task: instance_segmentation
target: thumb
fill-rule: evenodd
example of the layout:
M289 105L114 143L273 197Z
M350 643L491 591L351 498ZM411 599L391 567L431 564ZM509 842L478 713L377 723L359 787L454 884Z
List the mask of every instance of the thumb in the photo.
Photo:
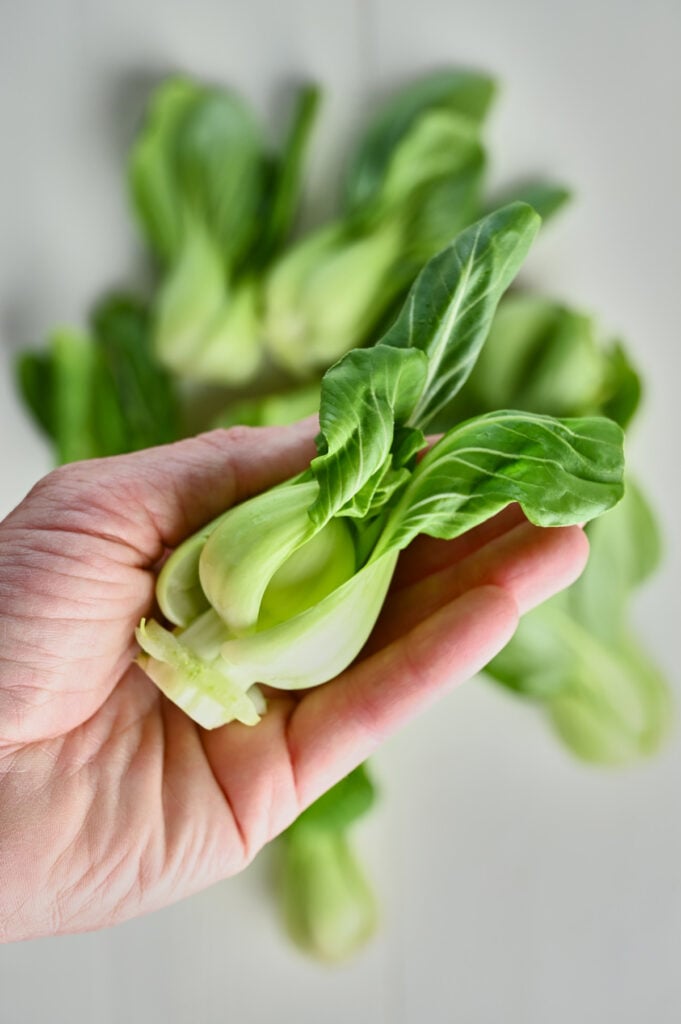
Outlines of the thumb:
M232 505L303 470L316 453L313 444L318 422L312 417L291 426L266 428L235 427L229 430L215 430L190 439L126 455L84 461L62 466L44 478L6 520L6 526L50 529L57 519L59 529L102 537L131 549L130 563L146 569L158 561L166 547L175 547L180 541Z

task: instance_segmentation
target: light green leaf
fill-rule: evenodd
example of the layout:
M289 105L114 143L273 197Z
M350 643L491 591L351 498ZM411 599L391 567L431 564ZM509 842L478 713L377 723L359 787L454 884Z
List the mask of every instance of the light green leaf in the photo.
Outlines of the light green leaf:
M343 831L301 828L287 831L280 845L283 862L280 880L284 923L290 938L304 952L326 963L336 963L347 959L357 952L373 934L377 925L377 909L374 895Z
M619 643L611 645L603 644L591 633L577 627L573 642L574 659L569 683L547 702L547 710L560 736L573 753L585 760L601 764L624 764L656 752L669 728L672 709L670 691L658 669L630 635L620 637Z
M176 138L182 121L201 95L202 88L185 77L173 77L163 82L152 96L144 126L131 150L128 167L130 192L136 213L149 243L160 260L167 264L176 258L182 246L184 230L183 223L184 198L176 173Z
M247 690L253 683L262 683L290 690L306 688L328 681L338 675L358 654L368 638L382 606L397 561L397 552L390 552L360 568L352 577L312 607L268 629L227 641L220 647L228 675L240 688Z
M318 493L317 483L312 480L292 483L269 490L230 510L208 537L199 559L199 575L203 593L233 633L239 635L258 629L268 628L309 608L351 577L356 567L354 544L346 524L338 519L317 527L311 522L308 512Z
M275 426L286 425L316 413L319 409L320 397L320 382L316 381L310 384L294 388L289 391L251 398L232 403L220 413L214 422L215 427L227 428L236 425L259 426Z
M621 637L633 589L646 579L659 564L661 545L659 530L652 511L640 489L629 477L626 481L624 498L618 505L588 527L590 557L585 571L569 592L570 609L575 618L607 643L617 644Z
M393 219L383 221L372 231L359 234L351 232L345 222L335 222L320 228L285 251L272 267L264 284L264 339L273 359L293 376L304 377L328 367L349 350L363 343L372 328L402 287L401 279L395 282L393 271L402 251L402 227Z
M428 370L424 391L409 421L423 430L462 386L470 373L486 338L499 300L517 272L539 227L539 218L531 208L522 204L513 204L490 215L460 233L451 245L428 263L418 276L396 321L378 344L398 348L414 347L423 350L428 358Z
M619 622L619 635L604 636L597 620L581 623L571 614L570 595L569 590L553 598L522 618L515 634L504 650L485 669L492 678L525 696L540 700L564 743L578 757L598 764L625 764L653 753L659 746L668 730L671 719L670 692L657 667L632 636L631 628L625 621ZM606 607L602 612L607 620L612 610Z

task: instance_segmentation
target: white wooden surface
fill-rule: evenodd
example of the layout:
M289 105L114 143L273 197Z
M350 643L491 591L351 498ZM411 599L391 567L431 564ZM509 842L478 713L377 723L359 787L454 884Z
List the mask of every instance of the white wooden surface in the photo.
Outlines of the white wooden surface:
M325 83L328 98L314 159L311 214L327 208L356 112L406 76L439 64L458 63L490 69L505 85L492 125L495 180L535 169L574 183L580 199L536 247L527 275L555 294L599 312L605 325L625 337L649 381L647 407L629 454L663 518L668 550L666 566L640 597L636 621L676 686L679 575L678 339L681 215L678 130L680 10L675 0L552 3L545 0L480 0L467 4L433 0L287 0L135 2L131 0L0 0L0 514L4 514L49 466L49 455L12 395L11 354L58 322L78 322L89 302L106 286L133 281L137 257L122 186L122 159L149 84L166 71L181 69L233 83L275 123L282 84L307 74ZM380 811L358 833L382 899L385 923L378 941L353 963L333 972L311 965L283 942L267 892L272 864L267 851L247 874L150 917L104 932L0 948L0 1021L4 1024L157 1024L294 1021L298 1024L413 1024L673 1023L680 1019L681 829L678 812L681 748L678 736L648 765L620 773L591 771L570 760L528 707L478 681L465 687L390 743L376 762L384 793Z

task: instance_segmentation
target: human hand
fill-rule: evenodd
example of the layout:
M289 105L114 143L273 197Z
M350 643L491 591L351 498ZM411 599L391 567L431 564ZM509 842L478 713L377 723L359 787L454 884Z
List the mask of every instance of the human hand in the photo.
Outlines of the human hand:
M235 722L207 733L167 700L134 663L133 629L154 603L155 568L165 552L230 505L300 471L314 454L314 425L307 421L292 428L219 431L163 448L63 467L44 478L0 526L0 936L8 940L100 928L161 907L243 869L266 842L288 826L301 810L368 756L388 736L444 692L475 673L506 644L521 613L570 583L585 565L586 541L578 527L541 530L528 524L515 507L453 542L419 538L403 555L381 619L360 658L334 681L309 691L272 693L264 720L253 729Z

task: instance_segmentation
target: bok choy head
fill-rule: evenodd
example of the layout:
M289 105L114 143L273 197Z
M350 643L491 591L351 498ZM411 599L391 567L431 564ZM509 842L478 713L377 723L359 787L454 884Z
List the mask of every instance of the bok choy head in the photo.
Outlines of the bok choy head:
M518 502L531 522L550 527L588 521L618 502L622 494L622 432L615 423L600 417L559 420L528 413L499 411L457 424L418 462L417 455L426 445L424 431L466 380L488 333L498 302L519 268L539 227L539 216L526 204L515 203L496 211L462 232L421 270L395 323L373 349L351 351L326 373L322 383L318 455L303 474L235 507L180 546L164 566L157 588L159 607L175 629L144 621L137 630L142 666L163 691L206 728L236 719L255 724L264 706L258 683L291 690L323 684L343 670L361 650L381 610L399 553L419 534L451 539L494 515L511 502Z
M137 219L164 274L155 309L155 353L163 365L186 379L240 385L254 378L262 363L258 273L285 242L298 207L302 160L318 102L318 89L309 85L298 92L289 134L280 153L270 153L257 120L248 105L234 92L179 76L164 81L153 95L145 123L132 150L129 167L130 192Z

